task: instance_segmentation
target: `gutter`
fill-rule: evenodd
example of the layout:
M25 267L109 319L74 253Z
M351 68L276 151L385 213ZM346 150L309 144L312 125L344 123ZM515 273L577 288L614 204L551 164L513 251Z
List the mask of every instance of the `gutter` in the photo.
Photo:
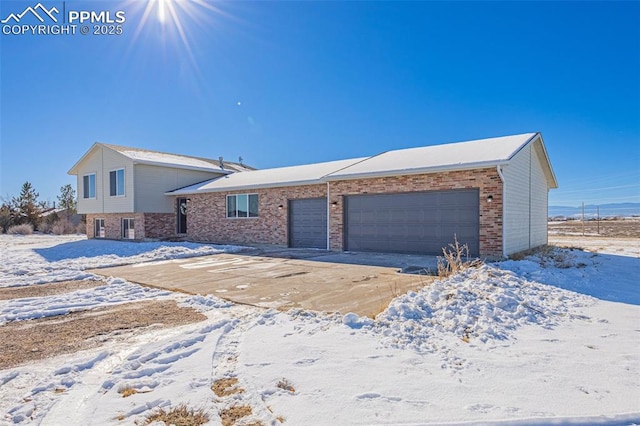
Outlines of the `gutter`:
M349 180L382 177L391 177L401 175L409 175L435 173L446 171L458 171L482 168L486 168L508 164L509 160L501 160L499 161L493 161L472 163L443 165L443 166L428 167L409 169L404 169L377 171L338 175L327 175L323 178L327 181Z
M325 179L314 179L310 180L289 182L277 182L261 184L250 184L238 186L220 187L209 189L197 189L186 191L180 190L164 192L164 195L174 196L175 195L187 195L203 193L217 193L222 192L246 190L265 189L286 187L293 186L300 186L320 184L327 182ZM223 179L224 177L216 178L217 179Z

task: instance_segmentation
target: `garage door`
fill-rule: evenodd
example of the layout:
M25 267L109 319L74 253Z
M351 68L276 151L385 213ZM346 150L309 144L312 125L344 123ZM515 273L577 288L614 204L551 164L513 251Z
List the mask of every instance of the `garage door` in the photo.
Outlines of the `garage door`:
M466 243L472 256L479 255L479 193L477 189L459 190L352 196L345 197L345 249L352 251L368 251L431 254L436 255L442 254L442 248L453 242L455 234L461 244Z
M289 201L289 246L297 248L327 248L327 203L326 198L314 198L312 199L298 199Z

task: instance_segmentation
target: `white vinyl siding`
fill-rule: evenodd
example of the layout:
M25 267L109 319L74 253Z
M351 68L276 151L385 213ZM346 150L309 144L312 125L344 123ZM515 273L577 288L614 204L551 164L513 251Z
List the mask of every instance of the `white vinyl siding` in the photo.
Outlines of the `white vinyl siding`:
M547 243L547 203L548 187L540 161L542 157L537 154L535 147L539 145L539 141L526 146L512 158L508 165L504 166L503 173L505 179L504 186L504 204L503 233L504 253L508 255Z
M536 247L548 243L548 190L546 178L541 163L538 159L544 158L541 145L537 143L532 146L532 151L533 157L531 173L531 247Z
M103 213L103 203L102 182L103 177L101 172L102 168L102 155L100 150L96 150L93 154L86 158L78 172L77 179L78 197L78 205L77 209L79 214L99 213ZM84 196L84 175L95 175L95 197L85 198Z
M102 163L102 188L98 187L102 192L104 200L104 213L121 213L134 212L134 185L133 162L129 159L118 153L109 149L101 149L103 158ZM110 196L111 192L110 172L120 169L124 169L124 196Z
M165 192L208 180L220 175L213 174L210 172L196 171L149 165L137 164L134 170L135 212L171 213L175 213L175 201L174 197L164 195Z

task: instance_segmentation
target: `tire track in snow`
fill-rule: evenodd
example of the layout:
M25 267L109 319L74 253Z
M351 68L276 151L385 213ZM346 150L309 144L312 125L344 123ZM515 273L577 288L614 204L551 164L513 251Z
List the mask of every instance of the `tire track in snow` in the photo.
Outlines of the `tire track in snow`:
M219 337L212 358L212 375L211 379L212 387L220 380L236 378L238 382L237 391L225 396L215 396L214 401L219 415L226 410L236 406L249 406L252 411L251 415L242 418L242 423L254 420L271 425L280 424L272 410L267 406L262 398L260 391L243 377L239 377L237 373L238 358L240 354L239 347L246 332L259 324L264 323L264 319L275 314L271 312L253 312L245 313L225 326L224 332Z

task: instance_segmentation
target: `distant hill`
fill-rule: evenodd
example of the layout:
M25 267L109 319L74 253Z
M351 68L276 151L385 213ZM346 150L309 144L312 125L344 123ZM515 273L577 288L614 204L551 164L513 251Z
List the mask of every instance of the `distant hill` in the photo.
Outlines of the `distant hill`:
M611 204L593 205L585 205L585 217L592 218L597 216L598 208L600 217L614 217L612 216L623 217L640 216L640 203L609 203ZM558 206L549 206L548 211L548 217L555 217L560 216L567 217L581 217L582 213L582 207Z

